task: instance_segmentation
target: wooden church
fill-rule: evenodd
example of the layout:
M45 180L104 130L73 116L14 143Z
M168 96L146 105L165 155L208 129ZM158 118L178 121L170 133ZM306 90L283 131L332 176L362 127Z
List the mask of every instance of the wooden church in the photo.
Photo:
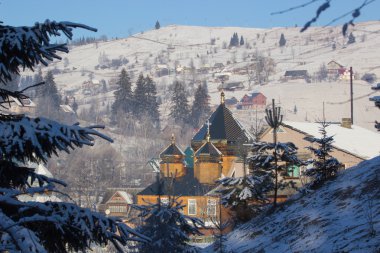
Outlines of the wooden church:
M206 235L211 235L215 226L215 221L219 222L229 219L231 214L225 208L220 206L220 196L216 193L215 189L218 185L214 182L224 176L241 176L244 170L242 161L239 152L242 143L251 142L254 138L234 117L231 112L225 105L225 99L224 92L221 92L221 100L220 104L212 114L209 119L192 138L190 147L183 151L176 145L174 135L171 142L160 154L160 174L161 178L160 195L161 201L164 203L169 200L168 196L179 196L179 200L185 205L184 214L202 219L205 223L206 229L202 232ZM137 204L142 205L156 202L159 185L155 182L137 194Z

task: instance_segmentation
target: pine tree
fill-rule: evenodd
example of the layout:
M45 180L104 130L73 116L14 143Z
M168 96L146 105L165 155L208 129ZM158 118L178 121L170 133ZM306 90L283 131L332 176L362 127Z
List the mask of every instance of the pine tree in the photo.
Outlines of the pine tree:
M134 92L134 98L135 104L134 102L133 112L134 116L138 119L141 119L147 113L146 110L147 99L146 94L146 90L145 79L142 73L141 72L136 83L136 86Z
M190 114L188 102L186 93L184 85L180 82L179 81L175 81L173 85L173 92L171 100L170 115L175 121L177 123L183 124L189 122L189 118Z
M348 37L348 41L347 44L352 44L356 42L356 39L352 32L351 32Z
M303 164L297 157L297 147L291 142L283 143L277 142L277 132L281 124L283 116L281 114L281 108L275 106L275 102L273 98L271 109L266 109L266 116L265 118L268 125L272 128L273 134L273 143L261 142L253 143L251 151L253 155L248 158L251 164L252 168L270 171L272 179L274 192L273 201L273 207L276 208L277 202L278 191L289 186L294 187L293 182L280 180L280 176L289 173L291 168L296 165L297 166Z
M23 201L22 197L44 195L58 192L56 185L66 186L63 181L37 174L29 163L46 163L51 156L61 151L68 152L76 148L94 144L94 135L112 142L111 139L97 131L98 126L82 127L77 124L71 126L62 124L45 118L32 118L22 115L11 115L0 113L0 162L1 166L0 181L0 252L56 252L60 253L85 251L94 245L113 243L119 252L132 236L137 236L141 239L148 240L125 225L120 219L106 217L89 209L81 208L74 203L49 201L45 202L39 202L35 200ZM63 34L72 40L72 30L76 28L95 29L79 24L68 22L56 22L48 20L41 24L37 23L31 27L16 27L0 25L0 49L2 53L0 57L0 82L5 84L12 80L12 74L18 74L20 67L33 70L35 66L41 63L47 66L49 61L60 58L56 53L69 51L66 44L58 44L50 43L50 36ZM0 95L6 102L10 96L22 99L27 97L23 92L14 92L2 89Z
M202 123L205 122L211 111L208 99L208 92L207 85L199 85L195 93L194 98L193 104L191 110L191 121L194 128L199 128Z
M119 76L118 83L117 81L118 87L118 88L114 93L115 97L115 101L112 105L112 115L117 122L117 117L121 115L128 117L132 113L134 101L133 100L133 95L131 87L132 85L129 77L125 69L123 68Z
M343 166L337 159L331 156L331 153L333 149L332 143L334 142L333 136L327 136L326 128L330 125L326 122L322 120L319 130L322 138L308 137L303 138L311 143L315 143L319 146L316 148L312 146L307 147L313 154L317 158L309 161L309 165L313 166L306 170L305 175L311 178L313 180L306 186L309 188L316 188L322 185L326 181L334 177L339 169Z
M244 41L243 36L241 36L240 41L240 46L243 46L245 44Z
M133 207L140 211L139 217L143 218L143 224L136 229L138 233L143 234L152 240L147 243L139 243L137 246L138 252L143 253L157 253L166 252L170 253L185 252L193 253L198 252L197 248L191 246L186 243L190 240L189 235L202 235L199 228L204 226L203 222L196 218L184 215L183 212L184 205L175 197L168 195L168 203L161 202L163 183L160 179L157 173L157 187L158 195L156 203L146 203L146 205L134 205Z
M157 20L155 24L155 28L156 30L160 29L160 24L158 20Z
M146 100L146 105L147 109L146 110L150 119L155 127L158 129L160 128L160 119L159 110L158 112L159 106L157 100L157 94L156 85L155 83L149 75L145 79Z
M38 101L37 106L37 110L39 113L39 115L44 116L55 119L59 119L61 101L61 97L58 91L56 84L54 80L54 77L51 71L48 71L45 77L44 78L45 85L42 86L44 87L39 87L39 94L37 94Z
M279 44L280 47L282 47L286 45L286 40L284 34L282 33L280 37Z

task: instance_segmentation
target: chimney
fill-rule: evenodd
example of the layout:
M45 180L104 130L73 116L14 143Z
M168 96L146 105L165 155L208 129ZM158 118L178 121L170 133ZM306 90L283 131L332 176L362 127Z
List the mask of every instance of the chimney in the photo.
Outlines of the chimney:
M342 118L341 126L345 128L347 128L351 129L352 124L351 122L351 118Z

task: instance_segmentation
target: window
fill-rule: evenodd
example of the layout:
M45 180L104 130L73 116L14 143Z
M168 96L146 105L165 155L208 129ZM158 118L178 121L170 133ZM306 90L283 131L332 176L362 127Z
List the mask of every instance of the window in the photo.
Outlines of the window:
M110 205L109 208L110 212L113 213L125 213L127 211L127 207L126 206L122 206Z
M214 216L216 216L217 209L216 207L216 203L217 203L216 199L208 199L207 202L207 215Z
M160 200L163 205L168 205L169 203L169 198L167 197L161 197L161 199Z
M300 168L301 167L297 166L293 165L295 166L291 166L287 168L287 176L290 177L298 178L300 175Z
M196 208L197 208L196 204L196 200L194 199L189 199L188 202L188 215L196 215L196 210L197 212Z

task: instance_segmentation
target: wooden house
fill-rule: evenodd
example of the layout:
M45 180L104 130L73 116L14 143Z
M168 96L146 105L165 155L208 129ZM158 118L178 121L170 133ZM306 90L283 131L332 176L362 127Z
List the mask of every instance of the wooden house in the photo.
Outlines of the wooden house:
M308 74L307 70L288 70L290 71L286 71L284 75L285 80L292 80L301 79L305 79L305 80L309 78L309 74Z
M328 136L334 136L333 150L332 155L342 163L343 163L345 168L348 168L358 164L362 161L372 158L380 154L379 150L380 136L379 134L355 125L351 125L350 121L342 121L342 123L335 123L330 125L326 130ZM299 158L305 160L313 158L312 152L305 147L316 146L305 140L304 138L308 136L320 137L319 129L320 125L319 123L298 122L291 122L285 121L278 130L277 135L278 141L283 142L292 142L299 148L298 151ZM272 130L269 129L261 135L260 140L271 142L272 140Z
M333 60L327 64L327 69L329 78L336 78L343 74L346 70L346 68L344 66Z
M247 110L250 109L262 109L266 107L266 100L267 98L261 93L252 93L248 95L247 94L243 96L243 97L239 102L237 105L237 109Z
M226 83L223 83L218 86L218 90L220 91L224 90L229 91L241 90L245 87L242 82L230 82Z

